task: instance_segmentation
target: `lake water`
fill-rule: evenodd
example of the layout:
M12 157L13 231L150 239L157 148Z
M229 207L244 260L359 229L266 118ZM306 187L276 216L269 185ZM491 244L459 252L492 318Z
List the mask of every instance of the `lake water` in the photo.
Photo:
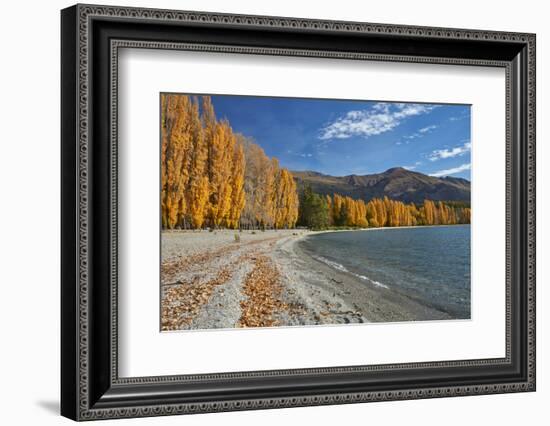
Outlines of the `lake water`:
M465 225L404 228L390 228L362 231L335 232L312 235L300 242L300 246L315 258L338 270L353 274L369 284L381 287L388 291L397 291L424 304L448 313L458 319L470 318L470 225Z

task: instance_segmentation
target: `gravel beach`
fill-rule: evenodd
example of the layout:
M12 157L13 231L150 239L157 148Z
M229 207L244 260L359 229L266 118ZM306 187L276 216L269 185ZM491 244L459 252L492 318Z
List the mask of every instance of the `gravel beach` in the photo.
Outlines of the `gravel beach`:
M318 260L301 249L298 242L314 233L306 230L234 231L223 230L214 232L200 231L162 231L161 293L161 326L163 331L223 328L286 326L450 319L449 315L424 305L393 290L375 285L346 272L338 270Z

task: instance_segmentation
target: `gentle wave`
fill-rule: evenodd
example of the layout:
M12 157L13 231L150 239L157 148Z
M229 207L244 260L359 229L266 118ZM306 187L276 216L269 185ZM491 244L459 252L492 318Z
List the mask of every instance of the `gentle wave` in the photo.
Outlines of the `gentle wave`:
M386 285L375 280L369 278L365 276L356 274L353 274L364 280L366 280L372 283L377 286L388 289L389 287Z
M351 274L365 281L367 281L377 286L382 288L389 289L388 286L375 280L373 280L363 275L356 274L350 271L344 266L336 262L332 261L320 256L311 256L315 259L337 270L347 273Z

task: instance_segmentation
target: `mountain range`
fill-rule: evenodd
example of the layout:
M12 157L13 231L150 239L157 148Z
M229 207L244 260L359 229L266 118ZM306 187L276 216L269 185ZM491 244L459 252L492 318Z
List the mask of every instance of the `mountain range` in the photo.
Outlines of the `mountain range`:
M306 185L310 185L313 191L325 195L338 194L368 201L373 198L387 197L409 203L421 203L426 199L437 201L453 201L470 202L470 182L464 178L444 177L434 177L400 167L395 167L380 173L365 175L332 176L312 171L291 171L295 179L300 192Z

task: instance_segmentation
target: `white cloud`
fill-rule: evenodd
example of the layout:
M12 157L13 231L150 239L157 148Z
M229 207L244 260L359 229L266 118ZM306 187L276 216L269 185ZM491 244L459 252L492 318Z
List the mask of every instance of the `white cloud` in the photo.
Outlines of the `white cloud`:
M430 176L438 177L451 175L464 171L469 170L471 169L471 165L470 163L466 163L461 165L457 167L439 171L430 174Z
M434 130L438 128L440 126L434 125L430 125L420 129L416 132L408 135L406 135L402 138L409 140L420 138L426 134L430 133Z
M442 159L451 158L464 155L470 152L471 148L471 142L466 142L461 146L455 147L451 149L446 149L434 150L428 157L430 161L436 161Z
M392 130L401 124L406 118L428 113L434 109L436 105L394 103L377 103L367 110L353 110L338 118L321 129L319 138L322 140L337 139L346 139L355 136L367 138L371 136L378 135Z
M434 130L439 126L436 125L430 125L420 129L419 130L418 132L423 134L426 133L430 132Z
M457 116L453 116L449 118L449 121L459 121L464 119L468 117L469 115L468 113Z

